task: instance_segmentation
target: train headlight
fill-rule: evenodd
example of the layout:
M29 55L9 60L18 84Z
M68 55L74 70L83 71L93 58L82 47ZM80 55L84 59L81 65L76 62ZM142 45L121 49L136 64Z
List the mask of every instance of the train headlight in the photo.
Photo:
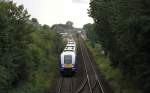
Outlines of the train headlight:
M64 64L61 64L61 67L64 67Z
M74 67L74 64L72 64L72 67Z

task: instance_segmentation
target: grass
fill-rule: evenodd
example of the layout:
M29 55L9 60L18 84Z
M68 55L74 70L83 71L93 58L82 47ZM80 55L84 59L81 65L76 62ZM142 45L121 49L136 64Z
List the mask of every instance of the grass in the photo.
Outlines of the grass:
M88 41L86 41L86 43L88 47L92 53L94 57L96 62L102 73L105 77L105 78L108 82L112 88L114 92L115 93L142 93L140 89L138 89L138 88L135 84L131 83L133 82L123 76L121 72L118 68L115 68L111 67L109 59L104 55L101 53L102 49L100 44L95 44L95 47L94 48L92 47L90 42Z

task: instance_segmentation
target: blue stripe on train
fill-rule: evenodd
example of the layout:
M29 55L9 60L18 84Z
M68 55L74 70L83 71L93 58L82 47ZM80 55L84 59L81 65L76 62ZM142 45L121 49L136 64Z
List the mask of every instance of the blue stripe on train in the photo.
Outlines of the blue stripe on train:
M78 71L77 70L76 64L74 67L70 68L68 68L60 67L60 72L66 72L70 71L74 72Z

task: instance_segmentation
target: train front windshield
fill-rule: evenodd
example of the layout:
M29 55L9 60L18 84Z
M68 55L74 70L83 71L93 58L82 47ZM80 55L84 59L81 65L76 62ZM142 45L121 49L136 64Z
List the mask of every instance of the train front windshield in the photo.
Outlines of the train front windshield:
M72 56L70 55L65 55L64 58L64 64L71 64L72 62Z

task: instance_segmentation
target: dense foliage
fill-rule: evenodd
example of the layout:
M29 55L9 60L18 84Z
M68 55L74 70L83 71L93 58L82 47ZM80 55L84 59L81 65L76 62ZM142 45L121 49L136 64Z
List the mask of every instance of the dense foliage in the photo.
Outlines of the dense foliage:
M94 32L95 34L94 35L98 37L97 41L101 43L103 48L105 52L109 57L111 61L112 66L120 69L125 77L129 79L133 80L134 83L139 85L139 88L142 88L145 93L149 93L150 91L150 62L149 64L150 58L150 50L149 52L150 44L150 37L149 39L150 33L150 1L148 0L92 0L90 3L90 7L89 14L92 18L93 17L95 24L94 22L95 27L93 31L96 31Z
M46 87L48 88L49 87L47 83L50 83L51 72L55 69L54 64L56 64L58 55L61 50L62 42L60 36L55 32L51 30L49 26L46 25L42 26L38 23L37 19L33 18L30 21L30 16L27 11L22 5L18 6L16 6L16 4L12 2L0 2L0 93L17 93L43 93L43 92L42 88Z

